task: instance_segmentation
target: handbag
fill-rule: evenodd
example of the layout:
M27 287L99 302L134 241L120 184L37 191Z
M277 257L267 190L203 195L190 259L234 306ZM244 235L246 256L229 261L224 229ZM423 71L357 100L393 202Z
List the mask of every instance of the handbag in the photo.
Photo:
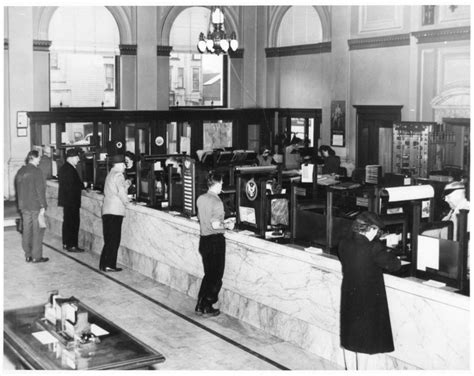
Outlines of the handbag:
M24 232L23 231L23 221L22 217L20 217L15 219L16 226L16 230L20 233Z

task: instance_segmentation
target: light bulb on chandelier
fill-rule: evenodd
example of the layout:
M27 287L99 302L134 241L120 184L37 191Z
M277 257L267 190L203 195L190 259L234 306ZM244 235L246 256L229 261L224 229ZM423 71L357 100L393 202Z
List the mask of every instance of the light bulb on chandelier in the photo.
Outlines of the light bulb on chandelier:
M238 42L236 39L236 32L231 33L230 39L227 38L224 27L224 15L219 7L214 7L211 14L207 37L201 32L199 36L199 40L197 46L198 52L203 53L208 52L218 54L228 52L229 48L233 51L236 51L238 47Z

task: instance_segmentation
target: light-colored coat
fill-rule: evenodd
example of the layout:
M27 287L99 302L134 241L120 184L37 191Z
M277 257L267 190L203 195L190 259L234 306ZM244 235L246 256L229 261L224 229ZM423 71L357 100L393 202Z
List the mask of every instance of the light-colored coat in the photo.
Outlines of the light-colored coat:
M117 171L112 169L107 176L105 181L104 188L104 197L102 209L102 215L109 214L121 216L125 216L126 211L126 207L129 202L127 194L128 185L126 183L125 178L123 172Z

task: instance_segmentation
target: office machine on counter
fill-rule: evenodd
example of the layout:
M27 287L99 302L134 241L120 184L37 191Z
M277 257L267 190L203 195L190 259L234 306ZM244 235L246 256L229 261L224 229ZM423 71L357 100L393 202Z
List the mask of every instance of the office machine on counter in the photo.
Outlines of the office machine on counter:
M289 190L282 187L281 175L278 170L276 165L271 166L243 167L236 167L237 225L240 228L248 229L263 237L269 239L284 238L289 227Z
M449 286L457 288L464 293L468 285L467 278L467 244L468 240L467 221L467 210L461 210L458 216L458 228L457 241L452 241L452 224L450 224L451 231L448 231L448 239L443 239L422 235L423 225L433 220L433 209L434 190L431 185L415 185L417 186L396 187L386 188L381 192L382 202L386 202L396 204L403 208L403 204L408 204L411 215L411 275L424 279L430 279L442 282Z
M137 201L145 202L150 206L156 208L167 208L171 210L176 210L193 217L196 213L195 203L196 197L196 189L195 160L184 154L163 154L161 155L146 155L142 156L139 162L137 181Z

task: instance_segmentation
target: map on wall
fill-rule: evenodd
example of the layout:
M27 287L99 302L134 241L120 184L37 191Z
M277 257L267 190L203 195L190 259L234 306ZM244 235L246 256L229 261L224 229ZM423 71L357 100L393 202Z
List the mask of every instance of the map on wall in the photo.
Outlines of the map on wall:
M204 122L203 125L204 136L203 139L203 150L212 150L218 148L232 147L232 122L225 122L220 121L216 122Z

